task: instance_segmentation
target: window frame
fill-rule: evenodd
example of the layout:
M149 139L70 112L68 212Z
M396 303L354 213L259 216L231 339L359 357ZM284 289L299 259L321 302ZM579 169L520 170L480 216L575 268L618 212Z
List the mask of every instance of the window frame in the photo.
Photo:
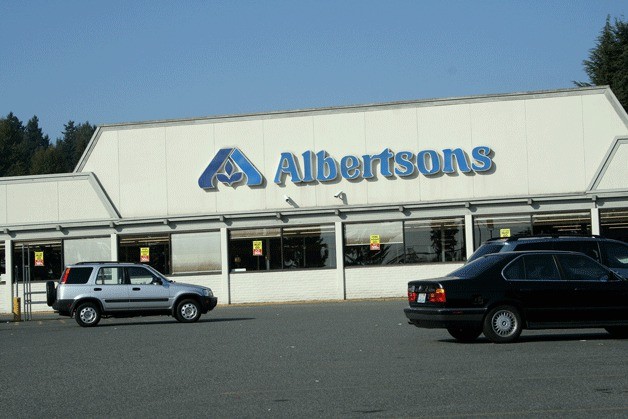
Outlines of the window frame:
M319 270L334 270L338 268L336 261L338 250L335 243L336 227L335 223L321 223L317 224L294 225L283 227L271 226L265 227L261 226L257 228L241 228L229 229L227 237L227 251L228 265L227 269L230 275L235 274L252 274L274 272L293 272ZM300 228L304 229L318 227L322 229L325 227L331 227L333 234L333 252L329 251L328 261L332 261L329 266L317 267L300 267L296 268L286 267L285 268L284 229L296 229ZM232 261L233 251L231 244L233 241L232 236L232 232L253 231L256 230L279 230L279 236L269 235L262 237L263 240L274 238L279 238L280 253L279 268L249 270L244 268L235 268ZM252 240L257 239L257 236L237 239L235 241ZM266 252L267 244L264 244L263 251Z
M372 221L360 222L343 223L342 239L343 247L342 249L343 253L344 269L350 269L373 268L381 267L404 266L444 265L442 264L458 264L466 262L467 258L466 247L466 232L464 215L453 215L445 217L436 217L414 218L406 220L395 220L376 222ZM401 225L401 243L403 255L400 259L402 261L392 264L364 264L360 265L356 264L349 265L346 263L345 248L347 247L346 240L346 226L352 225L367 224L389 223L390 222L399 222ZM408 256L406 236L407 234L406 223L413 223L418 222L433 223L444 222L447 221L456 221L459 231L462 236L460 253L462 257L460 261L453 260L449 261L417 262L406 262Z

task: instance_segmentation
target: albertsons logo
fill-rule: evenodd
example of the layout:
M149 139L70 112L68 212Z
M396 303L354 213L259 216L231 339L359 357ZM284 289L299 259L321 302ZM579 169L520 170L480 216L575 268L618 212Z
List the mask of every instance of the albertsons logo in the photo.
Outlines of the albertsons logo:
M216 189L216 180L226 185L231 186L239 184L246 178L246 186L257 186L263 184L263 176L244 154L237 148L224 148L219 150L200 177L198 181L199 186L204 189Z

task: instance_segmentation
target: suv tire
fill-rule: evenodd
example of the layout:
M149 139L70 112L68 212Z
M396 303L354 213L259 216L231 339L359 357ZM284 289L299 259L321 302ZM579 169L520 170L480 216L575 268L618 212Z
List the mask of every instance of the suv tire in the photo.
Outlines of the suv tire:
M52 306L56 300L56 293L55 282L53 281L47 281L46 284L46 302L48 306Z
M201 310L200 306L198 302L192 299L185 299L180 302L177 306L175 313L176 319L180 322L188 323L195 322L200 318L201 314Z
M78 324L83 327L92 327L96 326L99 322L101 317L99 307L98 309L97 305L91 302L87 302L79 305L75 312L75 319Z
M498 306L490 310L484 319L483 326L484 335L490 340L495 343L510 343L516 341L520 336L522 329L522 319L516 307L504 305L505 306Z

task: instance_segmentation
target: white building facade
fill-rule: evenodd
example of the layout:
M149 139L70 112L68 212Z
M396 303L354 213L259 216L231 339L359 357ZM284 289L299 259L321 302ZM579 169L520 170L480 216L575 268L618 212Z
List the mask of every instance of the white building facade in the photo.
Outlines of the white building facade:
M73 174L0 178L0 312L10 312L13 296L24 298L24 276L30 280L30 292L43 292L46 279L58 279L65 265L85 260L119 260L148 263L174 280L210 286L221 304L282 301L331 300L404 296L408 280L439 276L458 268L486 238L524 234L600 234L628 242L628 117L609 87L592 88L395 103L261 114L108 125L98 127ZM45 300L44 294L32 294L25 299L36 303ZM50 310L45 304L34 304L32 310Z

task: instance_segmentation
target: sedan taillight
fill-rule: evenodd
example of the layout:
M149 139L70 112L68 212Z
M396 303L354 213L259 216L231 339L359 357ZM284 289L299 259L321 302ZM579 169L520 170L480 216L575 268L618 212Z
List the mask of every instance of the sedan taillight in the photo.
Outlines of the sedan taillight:
M430 292L428 295L428 299L426 299L430 302L437 303L445 303L446 301L446 294L444 289L442 288L437 288L434 292Z
M409 302L412 303L417 301L418 293L414 291L414 287L412 287L408 289L408 294L407 292Z

